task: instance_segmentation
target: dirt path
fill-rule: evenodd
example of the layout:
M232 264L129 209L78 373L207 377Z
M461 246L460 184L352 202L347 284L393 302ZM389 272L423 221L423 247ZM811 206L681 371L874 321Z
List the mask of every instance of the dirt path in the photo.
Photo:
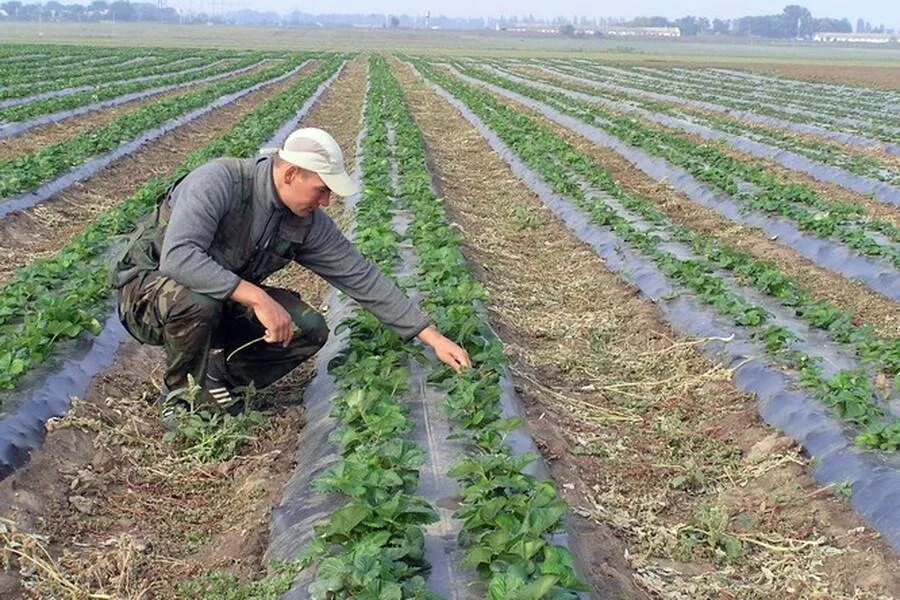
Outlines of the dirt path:
M597 145L575 132L508 98L494 95L496 99L525 113L596 162L609 172L618 183L652 201L674 222L710 236L756 258L771 261L783 272L789 275L817 298L824 299L853 314L855 324L870 325L878 335L893 337L900 335L900 317L895 303L866 287L863 283L845 278L840 275L817 266L788 247L778 244L762 230L738 224L708 208L694 203L686 196L670 187L666 182L653 180L615 152Z
M529 425L567 501L573 506L576 543L590 562L592 583L606 597L741 598L875 598L900 594L897 555L852 512L845 498L819 486L807 475L808 463L794 443L767 427L758 416L753 398L734 389L729 372L704 359L691 340L677 339L651 303L605 268L603 261L564 228L491 150L483 138L452 108L402 68L394 71L401 77L412 113L423 131L443 197L464 238L466 254L489 293L490 320L506 346L517 385L526 402Z
M232 460L205 463L176 453L171 443L163 439L156 408L147 401L158 398L162 364L160 351L129 341L121 346L116 363L96 378L85 398L51 427L44 446L33 454L31 462L0 483L0 537L13 568L0 572L0 598L35 598L87 597L88 593L105 593L117 598L170 598L186 594L196 598L197 588L191 581L199 580L223 592L233 593L238 581L212 572L225 571L240 580L258 577L266 570L261 560L267 545L272 506L279 504L282 486L292 472L297 433L303 426L303 411L296 404L312 374L311 365L304 365L261 396L274 405L266 410L268 417ZM358 60L350 65L301 124L327 127L343 147L349 165L353 160L365 85L365 63ZM298 269L281 271L274 283L295 288L314 306L322 303L328 286L312 274ZM50 553L46 569L33 567L16 552L45 559L43 549Z
M14 274L15 270L37 258L53 254L80 232L98 213L119 203L133 193L152 177L166 175L190 154L229 130L258 104L273 96L316 68L316 64L310 64L293 77L253 92L222 108L213 111L162 136L133 153L115 161L91 177L73 185L32 208L10 214L0 220L0 286Z

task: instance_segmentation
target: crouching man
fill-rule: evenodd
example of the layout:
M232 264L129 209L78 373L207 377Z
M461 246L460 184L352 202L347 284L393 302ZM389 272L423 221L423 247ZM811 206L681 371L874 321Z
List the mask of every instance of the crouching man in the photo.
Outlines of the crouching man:
M316 353L330 334L324 319L294 291L260 285L269 275L293 261L314 272L358 302L405 339L417 338L433 348L438 358L455 369L471 366L467 353L430 324L428 317L396 286L358 252L321 208L329 205L332 193L349 197L358 189L343 167L343 154L334 139L322 129L307 128L294 131L276 155L247 159L219 158L197 168L171 187L150 219L137 229L112 269L120 319L132 336L142 343L164 346L166 359L164 382L168 392L162 406L164 420L186 402L179 392L187 391L190 374L207 400L234 410L233 388L251 384L266 388ZM228 360L231 352L250 343ZM263 335L264 342L249 343Z

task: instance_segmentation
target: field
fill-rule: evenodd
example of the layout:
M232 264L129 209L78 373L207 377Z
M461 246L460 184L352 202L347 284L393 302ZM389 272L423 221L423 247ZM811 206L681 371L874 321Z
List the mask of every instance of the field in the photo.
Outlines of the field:
M29 33L3 30L0 95L0 532L2 543L1 598L524 598L818 598L900 598L900 84L896 51L636 42L631 46L439 33L427 40L414 32L316 32L294 45L290 29L229 36L214 28L174 28L170 34L104 26L92 30L42 24L47 44L22 44ZM363 191L326 209L362 253L417 300L441 331L468 349L475 366L456 375L301 266L289 266L267 283L294 289L326 315L333 335L318 356L269 389L244 391L248 406L236 416L197 406L166 433L158 415L164 352L132 340L117 321L106 266L166 188L181 175L217 156L253 156L304 125L332 132Z

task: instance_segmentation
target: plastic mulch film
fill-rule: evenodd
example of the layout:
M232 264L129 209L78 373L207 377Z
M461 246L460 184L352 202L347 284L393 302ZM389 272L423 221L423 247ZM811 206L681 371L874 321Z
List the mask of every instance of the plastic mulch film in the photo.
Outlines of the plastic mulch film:
M340 494L318 494L311 491L311 482L339 459L339 448L329 438L338 426L331 414L331 399L336 393L335 381L328 368L330 361L344 349L348 333L344 332L331 335L315 358L315 375L304 392L303 399L305 423L299 434L295 471L283 488L281 502L272 512L269 544L265 554L266 562L279 560L292 561L315 537L314 525L324 520L345 501ZM327 302L326 320L331 331L348 316L355 307L351 302L332 289ZM309 597L307 589L314 579L315 569L306 568L299 572L290 589L280 597L284 600L305 599ZM296 121L289 127L285 126L267 143L261 152L280 146L296 125ZM354 172L358 175L361 171L361 142L365 133L364 126L357 136ZM344 199L345 211L352 211L359 199L359 194ZM346 235L352 235L352 222ZM369 83L367 78L366 91L368 96Z
M867 148L882 147L888 152L894 154L900 154L900 144L886 144L882 141L860 135L837 131L806 123L798 123L775 117L768 116L704 101L686 99L678 96L647 91L611 83L578 78L596 87L629 94L638 93L648 98L665 102L675 103L727 114L733 117L762 124L769 125L796 132L816 135L844 143ZM554 74L564 74L555 71Z
M694 202L712 209L733 221L762 229L778 243L788 247L822 267L848 278L858 279L871 289L893 300L900 300L900 271L880 259L864 256L843 244L805 233L787 220L779 217L772 217L756 212L744 212L740 203L727 194L717 191L698 181L684 169L671 164L663 159L655 157L573 117L564 114L540 102L497 86L464 75L453 69L454 77L501 95L538 110L546 117L598 144L602 145L616 152L654 180L665 180L674 189L684 194Z
M0 415L0 479L6 477L14 470L27 462L30 453L43 443L47 419L64 414L69 408L69 397L83 395L93 377L100 371L113 363L120 342L128 337L117 316L114 301L109 301L110 310L100 334L93 336L84 335L70 344L65 344L55 355L57 359L54 367L38 367L16 390L2 394L2 411ZM293 125L303 117L335 79L329 78L319 86L315 93L288 122Z
M73 396L83 396L93 378L98 372L112 364L119 345L127 336L113 308L98 336L80 338L67 348L66 355L60 366L53 370L37 369L16 391L16 396L3 403L0 415L0 480L27 462L31 452L42 444L45 434L45 425L48 419L64 414L69 409L69 398Z
M709 140L723 140L736 149L756 157L770 159L787 168L804 173L819 181L835 184L853 192L870 195L876 200L891 205L900 206L900 188L881 181L854 174L840 168L820 163L790 151L753 140L746 137L719 131L713 128L670 116L657 113L621 102L606 99L598 96L554 86L541 82L526 79L504 70L487 67L483 68L514 81L527 84L533 87L557 92L578 100L601 104L609 108L626 113L634 113L647 120L688 132ZM543 69L557 76L565 75L548 69ZM571 79L579 80L573 76L565 76Z
M262 60L256 63L238 69L196 80L180 83L167 85L131 93L106 100L85 105L75 108L42 115L25 121L8 123L0 126L0 139L19 134L38 126L59 122L98 109L114 106L141 99L178 89L199 85L238 75L258 67L266 61ZM277 79L269 80L270 84L294 74L299 68Z
M0 109L26 104L52 98L56 98L65 96L80 92L94 89L100 87L95 84L54 90L28 96L18 97L0 101ZM143 76L130 79L114 81L115 85L139 83L167 77L178 76L197 71L216 67L226 62L230 62L230 59L221 59L210 63L178 71L173 71L160 74ZM183 59L175 62L182 62L187 59ZM176 64L172 62L169 66Z
M835 123L863 130L871 126L869 121L874 120L875 114L868 120L845 115L839 116L828 115L816 110L812 107L799 106L788 103L780 103L764 93L760 93L754 90L746 93L741 97L755 99L760 104L764 104L774 108L784 113L805 117L814 122L823 119L830 120ZM606 66L602 68L631 79L637 78L652 84L659 84L660 80L655 72L642 73ZM715 98L727 98L727 91L724 95L721 91L702 86L695 82L680 81L676 84L683 89L702 89L706 94L710 94ZM883 130L890 133L900 133L896 127L882 126Z
M143 132L135 139L120 145L108 152L92 158L76 168L53 180L48 182L33 190L4 200L0 199L0 218L14 212L26 209L48 200L61 191L74 184L90 177L114 161L133 152L173 130L215 110L223 107L246 95L295 75L301 69L310 61L304 61L299 66L287 73L272 79L258 83L241 90L220 97L207 105L170 120L160 126Z
M850 482L852 491L850 501L854 509L888 540L894 548L900 549L900 455L864 450L853 445L849 429L826 407L803 392L797 391L787 375L759 358L764 350L728 322L687 295L677 295L672 299L666 299L675 291L662 273L641 257L613 232L591 225L583 214L558 195L520 160L488 127L462 103L442 88L429 82L433 89L456 108L485 138L511 169L567 226L577 237L592 247L606 262L607 267L633 283L648 297L654 300L662 316L679 334L710 339L702 347L704 354L734 370L734 382L739 389L756 395L760 414L770 424L798 441L814 460L811 472L823 486Z

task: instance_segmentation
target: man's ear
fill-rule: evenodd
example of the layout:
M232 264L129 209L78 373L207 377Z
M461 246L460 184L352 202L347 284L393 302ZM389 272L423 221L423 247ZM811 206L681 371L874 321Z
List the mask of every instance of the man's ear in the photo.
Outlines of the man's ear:
M282 179L286 184L290 184L293 180L295 178L299 176L299 169L294 165L286 164L282 175Z

